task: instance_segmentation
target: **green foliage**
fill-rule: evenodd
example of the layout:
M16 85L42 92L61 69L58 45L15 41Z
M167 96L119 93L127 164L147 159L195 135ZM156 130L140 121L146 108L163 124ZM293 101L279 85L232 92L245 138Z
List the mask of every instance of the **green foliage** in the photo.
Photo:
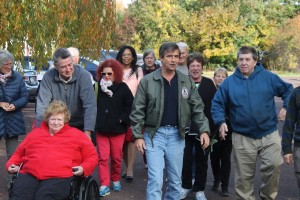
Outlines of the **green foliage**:
M233 69L236 64L236 53L241 46L245 45L254 46L259 51L268 51L276 46L272 37L279 37L275 33L280 33L279 29L285 21L294 17L297 13L300 7L293 4L290 1L283 5L277 0L270 0L266 1L256 0L205 0L201 1L195 0L168 0L164 1L148 0L135 0L125 12L122 23L117 25L117 33L121 33L115 38L122 43L133 45L140 52L148 48L153 48L156 52L161 44L166 41L175 41L173 42L185 41L189 46L190 52L203 52L209 59L210 63L209 68L217 66L226 66ZM287 60L294 60L287 64L295 66L297 56L289 57ZM298 40L285 38L286 43L293 43ZM290 50L296 51L294 47L286 44L285 46L289 46ZM280 57L285 54L277 53L276 56ZM280 47L284 46L283 44L275 43ZM292 39L295 36L291 35Z
M286 21L282 26L277 28L275 32L269 37L270 42L270 46L264 57L264 62L269 68L273 69L282 70L286 70L294 72L300 72L300 46L299 48L300 40L300 32L299 34L300 26L300 15Z
M37 66L42 66L52 54L55 49L59 47L63 47L76 46L81 52L81 54L91 58L98 59L100 55L100 50L110 48L113 34L115 29L115 0L100 0L96 1L82 0L70 0L66 1L54 0L0 0L0 47L8 49L16 58L16 60L22 60L25 41L33 48L32 54Z

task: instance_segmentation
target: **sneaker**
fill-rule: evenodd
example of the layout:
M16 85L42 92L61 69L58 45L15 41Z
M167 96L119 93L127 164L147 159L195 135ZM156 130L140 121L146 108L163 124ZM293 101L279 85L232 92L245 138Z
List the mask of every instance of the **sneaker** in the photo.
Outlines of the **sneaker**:
M214 183L211 189L214 191L218 191L219 189L219 187L220 183L218 182L214 182Z
M102 197L106 196L110 194L110 188L107 186L101 186L99 190L99 193L101 197Z
M230 194L227 188L222 188L222 190L220 194L222 196L230 196Z
M181 188L181 192L180 199L182 199L186 198L188 194L192 192L192 189L189 189Z
M207 200L206 195L205 197L204 191L200 191L196 193L196 198L194 199L199 200Z
M121 191L121 186L120 181L115 181L117 182L113 182L113 191Z

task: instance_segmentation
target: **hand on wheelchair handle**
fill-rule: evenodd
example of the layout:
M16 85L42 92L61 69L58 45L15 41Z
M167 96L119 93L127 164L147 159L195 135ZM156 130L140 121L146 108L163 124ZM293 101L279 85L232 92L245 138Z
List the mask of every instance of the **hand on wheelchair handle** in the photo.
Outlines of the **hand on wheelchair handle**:
M84 173L83 174L83 170L82 166L74 166L73 168L72 166L72 171L74 175L79 176L83 175Z

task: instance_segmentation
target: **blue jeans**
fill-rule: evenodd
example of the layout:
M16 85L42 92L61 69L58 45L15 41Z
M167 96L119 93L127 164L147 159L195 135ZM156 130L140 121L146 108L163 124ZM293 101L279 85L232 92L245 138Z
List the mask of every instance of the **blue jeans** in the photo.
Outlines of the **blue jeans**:
M183 152L185 144L184 140L181 136L177 128L164 126L159 128L155 134L152 142L147 132L145 132L144 136L146 147L146 154L148 165L148 179L146 197L147 200L158 200L162 198L163 175L164 168L166 168L167 178L168 179L166 192L164 198L166 200L180 200L181 184L181 178L183 159Z

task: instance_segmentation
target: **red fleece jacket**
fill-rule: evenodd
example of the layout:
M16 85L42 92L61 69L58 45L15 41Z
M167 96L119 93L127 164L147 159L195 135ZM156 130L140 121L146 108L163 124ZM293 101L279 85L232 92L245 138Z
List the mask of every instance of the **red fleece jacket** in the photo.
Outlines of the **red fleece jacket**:
M47 123L43 122L40 128L36 128L25 137L24 141L19 146L15 152L8 161L6 165L6 170L12 164L19 165L23 163L20 173L31 174L39 180L43 180L51 178L65 178L73 176L72 171L72 167L77 166L82 166L84 171L84 175L87 176L92 174L98 162L98 157L95 148L89 138L84 133L77 129L71 127L67 124L58 132L51 136L48 130Z

